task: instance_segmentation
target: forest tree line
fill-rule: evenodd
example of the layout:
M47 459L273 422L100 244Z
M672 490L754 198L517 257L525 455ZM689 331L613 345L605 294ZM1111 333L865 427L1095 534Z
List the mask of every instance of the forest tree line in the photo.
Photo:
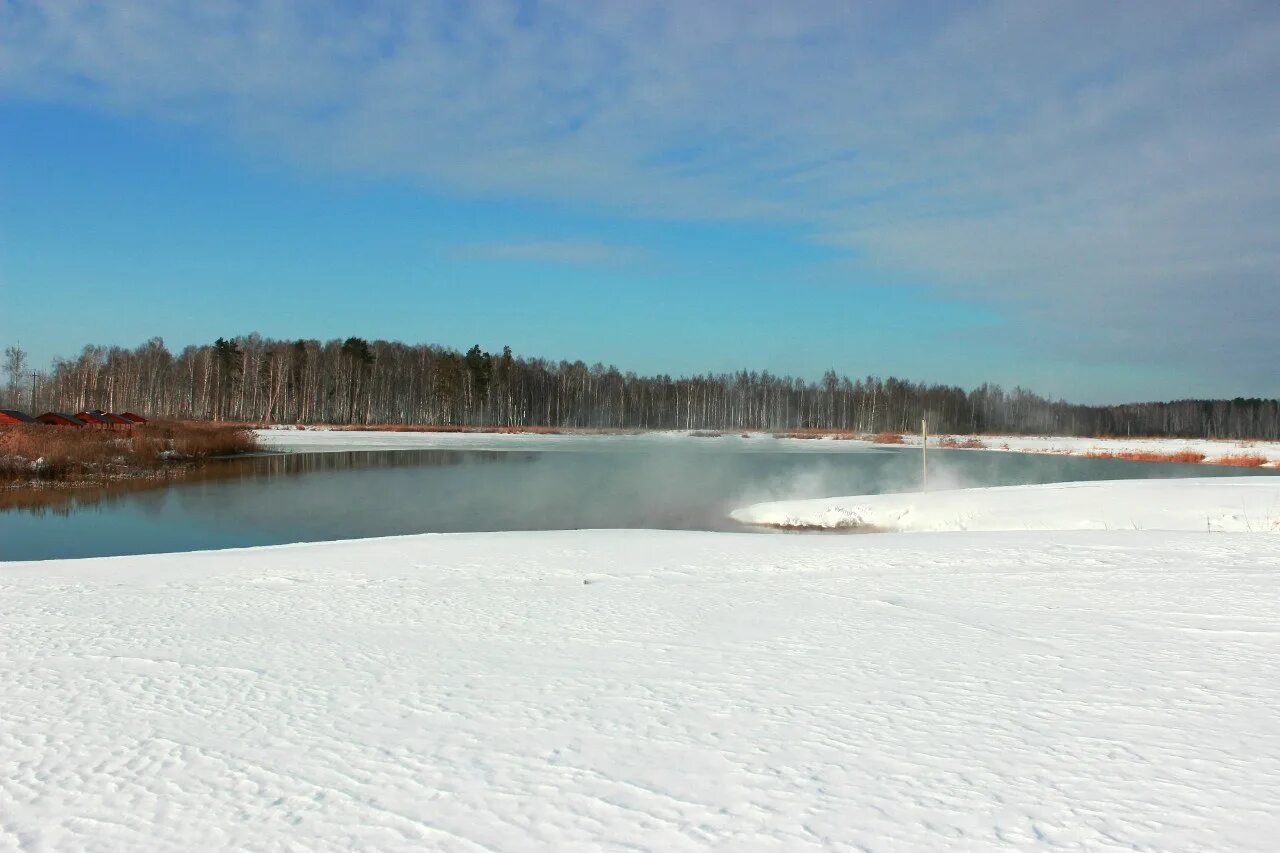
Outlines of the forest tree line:
M1274 399L1186 400L1091 407L1046 399L1022 388L1007 389L987 384L972 389L878 377L850 378L829 370L818 382L754 371L693 376L642 376L610 366L514 356L508 347L494 354L475 346L465 353L433 345L361 340L272 340L253 334L187 347L175 354L157 337L136 348L86 346L76 358L58 359L48 371L32 371L19 347L5 349L5 407L73 412L96 408L166 417L295 424L403 424L511 427L726 430L843 430L867 433L915 431L926 416L933 432L1148 436L1280 439L1280 401Z

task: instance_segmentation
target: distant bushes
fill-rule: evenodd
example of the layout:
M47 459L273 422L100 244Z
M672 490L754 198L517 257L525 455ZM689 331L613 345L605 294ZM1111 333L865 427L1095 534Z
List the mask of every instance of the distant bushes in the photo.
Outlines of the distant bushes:
M1268 461L1264 455L1256 454L1242 453L1238 454L1227 455L1209 460L1209 464L1230 466L1235 467L1259 467Z
M1205 453L1189 450L1164 453L1144 451L1133 451L1116 453L1116 458L1134 461L1165 462L1188 464L1199 464L1205 460Z
M1182 451L1168 452L1142 451L1117 451L1091 450L1084 454L1087 458L1102 459L1118 459L1128 461L1197 464L1205 462L1206 454L1187 449Z
M874 443L879 444L889 444L900 445L904 443L904 439L902 434L893 432L883 432L873 435L870 440Z
M246 453L258 449L257 441L252 431L244 427L180 421L154 421L127 429L80 428L44 425L17 425L0 428L0 478L10 481L25 480L99 480L145 476L169 464Z
M78 468L100 469L123 462L132 451L128 437L122 432L108 430L24 424L0 428L0 473L8 477L61 477Z
M1188 449L1174 452L1132 451L1111 451L1095 449L1084 453L1085 457L1095 459L1116 459L1130 461L1220 465L1236 467L1261 467L1269 461L1265 455L1253 453L1245 453L1229 454L1207 459L1206 454Z
M167 450L178 456L200 459L209 457L234 455L252 452L258 449L257 440L252 430L246 427L191 421L159 421L140 426L133 430L133 440L140 454L151 452L162 453Z
M946 436L940 440L939 444L941 448L958 449L986 449L986 445L979 439L975 436L969 437L962 441L953 436Z

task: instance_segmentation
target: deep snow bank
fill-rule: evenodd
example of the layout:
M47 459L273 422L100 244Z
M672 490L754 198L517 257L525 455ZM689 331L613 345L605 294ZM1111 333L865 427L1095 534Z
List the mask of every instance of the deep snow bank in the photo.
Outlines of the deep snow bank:
M741 523L784 528L863 529L903 531L1115 530L1119 529L1214 532L1280 532L1280 477L1262 477L1108 481L948 490L761 503L734 511L731 516Z
M0 849L270 849L597 850L1274 849L1280 817L1280 562L1273 536L1109 532L803 537L636 531L423 536L193 554L0 565Z

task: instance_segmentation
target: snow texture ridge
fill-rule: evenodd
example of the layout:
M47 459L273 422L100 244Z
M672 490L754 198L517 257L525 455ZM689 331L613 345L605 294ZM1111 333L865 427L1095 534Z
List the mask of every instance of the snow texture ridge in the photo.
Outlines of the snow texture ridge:
M0 850L384 849L489 850L989 850L994 849L1271 850L1280 826L1280 549L1274 536L1138 531L817 537L639 531L435 535L176 555L0 565Z

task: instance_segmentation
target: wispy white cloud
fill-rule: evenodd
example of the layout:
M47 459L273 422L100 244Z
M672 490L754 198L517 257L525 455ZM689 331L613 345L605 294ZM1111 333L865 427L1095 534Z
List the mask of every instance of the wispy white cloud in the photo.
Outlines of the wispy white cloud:
M439 190L581 202L639 216L768 219L808 228L815 240L848 247L870 264L918 274L961 295L998 301L1023 317L1033 339L1064 354L1098 353L1133 362L1158 360L1193 371L1250 376L1253 386L1279 393L1280 240L1280 6L1270 2L1048 3L1002 0L960 5L738 2L519 2L143 3L60 0L0 4L0 89L25 98L52 100L203 127L300 166L404 177ZM613 261L610 248L585 243L490 246L490 256L582 263Z

